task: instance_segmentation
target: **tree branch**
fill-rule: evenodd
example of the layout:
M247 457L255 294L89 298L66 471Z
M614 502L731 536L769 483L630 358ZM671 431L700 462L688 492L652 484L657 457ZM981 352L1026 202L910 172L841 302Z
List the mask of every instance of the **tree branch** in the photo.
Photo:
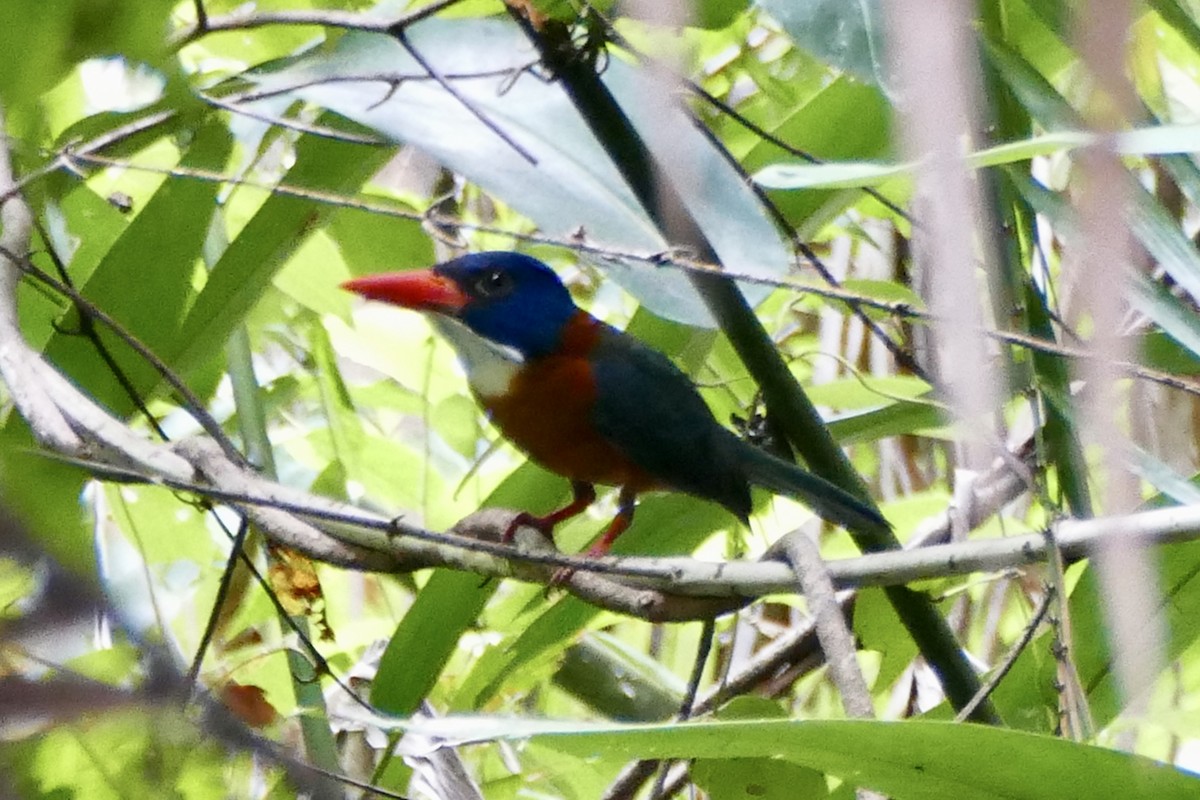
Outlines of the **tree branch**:
M52 452L92 468L102 478L150 482L214 498L243 508L270 537L319 559L359 569L401 571L436 565L542 582L556 568L567 565L578 572L567 587L597 605L642 618L661 621L701 619L732 610L764 594L794 591L794 576L784 565L766 562L709 563L687 558L568 558L549 548L540 538L523 535L521 551L497 543L507 520L503 515L470 516L450 534L438 534L271 482L233 461L211 440L189 441L170 447L150 442L90 400L22 340L16 316L15 291L19 266L5 257L0 260L0 374L39 441ZM830 574L837 588L899 585L915 580L1013 568L1045 559L1045 543L1040 535L957 543L830 562ZM1083 557L1089 548L1110 536L1134 536L1151 544L1189 540L1200 534L1200 509L1171 508L1106 519L1059 523L1054 527L1065 558ZM0 148L0 214L4 227L0 246L17 256L28 251L30 214L18 192L6 150ZM1018 486L1013 479L997 490L997 497L1008 497ZM971 522L977 523L995 509L985 501Z
M831 574L816 545L803 530L796 530L784 536L772 548L793 570L813 618L817 637L829 668L830 678L841 693L843 707L849 717L870 719L875 715L870 692L857 662L855 640L851 632L841 605L837 600Z
M18 264L0 257L0 376L8 387L17 409L30 426L36 439L54 450L76 453L83 451L83 443L52 399L36 372L37 355L27 346L20 331L16 299L16 288L21 276ZM14 189L16 182L7 141L7 124L4 109L0 105L0 245L8 252L25 253L29 248L32 231L32 215L23 197Z
M245 30L274 25L295 26L317 26L349 30L387 34L401 30L456 4L460 0L439 0L395 19L390 19L354 11L341 11L329 9L262 12L248 11L198 18L197 22L172 34L168 39L168 49L176 50L211 33L238 30Z
M162 477L157 480L115 468L97 471L107 479L150 482L235 505L254 517L270 536L311 556L329 560L350 568L404 571L432 566L446 566L487 575L544 583L557 569L568 566L579 573L564 585L579 596L606 608L656 621L680 621L725 613L764 595L796 592L794 573L771 551L760 561L711 562L687 557L570 557L559 554L542 535L530 528L519 529L516 548L498 543L515 510L486 508L463 519L447 533L437 533L270 481L248 469L230 468L216 444L206 439L191 439L174 445L212 484L199 484ZM1014 569L1046 560L1048 544L1042 535L1027 535L922 546L913 549L827 561L830 576L837 589L904 585L916 581ZM1200 506L1181 506L1137 512L1117 517L1060 521L1053 526L1061 555L1076 560L1113 537L1134 538L1146 544L1168 544L1200 539ZM306 533L296 534L269 521L282 518L271 515L260 521L257 509L264 507L307 520ZM326 538L358 550L337 551ZM691 601L690 611L680 612Z

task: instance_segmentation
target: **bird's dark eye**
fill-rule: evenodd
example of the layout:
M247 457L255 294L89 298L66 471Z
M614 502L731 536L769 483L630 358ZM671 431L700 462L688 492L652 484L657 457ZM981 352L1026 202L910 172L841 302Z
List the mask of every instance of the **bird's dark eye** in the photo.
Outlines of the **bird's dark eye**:
M489 298L500 297L511 291L513 284L511 275L503 270L495 269L484 272L475 279L473 286L474 292L477 296Z

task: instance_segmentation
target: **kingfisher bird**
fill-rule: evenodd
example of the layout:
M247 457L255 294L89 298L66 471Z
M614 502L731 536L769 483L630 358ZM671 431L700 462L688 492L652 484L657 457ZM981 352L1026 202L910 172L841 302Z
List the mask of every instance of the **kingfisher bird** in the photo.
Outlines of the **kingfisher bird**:
M825 520L853 530L877 531L891 527L877 511L839 487L746 442L718 423L690 379L665 355L577 307L566 287L549 266L522 253L498 251L467 254L428 269L366 276L344 282L341 287L367 298L430 314L433 327L452 344L463 364L471 392L502 434L537 463L571 481L573 497L567 505L541 517L525 512L515 518L502 539L508 542L521 524L532 525L551 537L555 526L583 512L596 499L595 484L619 487L618 512L587 556L603 555L632 522L638 494L649 491L676 491L716 502L747 524L751 510L751 484L799 499Z

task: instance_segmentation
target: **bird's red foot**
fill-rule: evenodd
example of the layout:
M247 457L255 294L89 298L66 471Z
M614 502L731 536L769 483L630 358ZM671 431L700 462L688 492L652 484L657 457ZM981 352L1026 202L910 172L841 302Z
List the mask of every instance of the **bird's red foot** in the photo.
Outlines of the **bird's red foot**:
M522 512L513 517L501 538L502 543L511 543L517 530L523 526L533 527L552 540L554 528L560 523L570 519L584 511L595 499L595 491L592 485L581 482L572 482L573 499L565 506L544 516L536 516L527 512Z
M628 528L632 520L633 505L631 495L629 503L622 503L622 509L612 521L602 537L581 557L585 558L598 558L607 555L616 539ZM563 567L555 571L551 579L551 586L559 586L566 582L578 569L572 567Z

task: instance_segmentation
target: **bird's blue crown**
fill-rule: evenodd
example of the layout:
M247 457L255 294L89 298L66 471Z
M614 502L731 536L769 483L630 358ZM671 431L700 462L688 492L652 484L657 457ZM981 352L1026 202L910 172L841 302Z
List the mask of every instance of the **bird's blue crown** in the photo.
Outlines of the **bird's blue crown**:
M526 358L534 358L552 353L559 345L564 327L577 310L569 292L555 273L541 261L522 254L498 251L469 254L439 265L434 271L453 280L470 299L457 318L480 336L516 349Z

